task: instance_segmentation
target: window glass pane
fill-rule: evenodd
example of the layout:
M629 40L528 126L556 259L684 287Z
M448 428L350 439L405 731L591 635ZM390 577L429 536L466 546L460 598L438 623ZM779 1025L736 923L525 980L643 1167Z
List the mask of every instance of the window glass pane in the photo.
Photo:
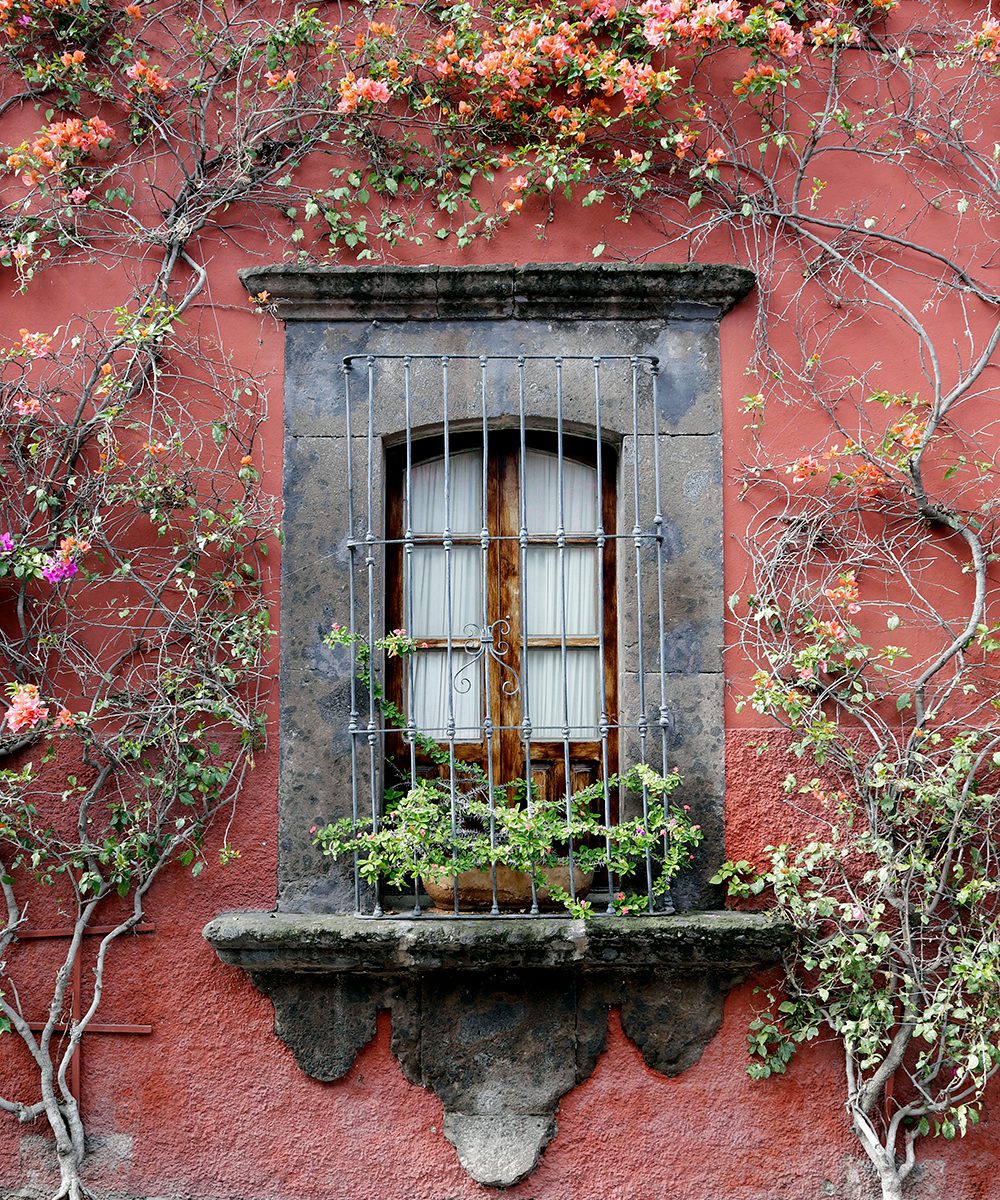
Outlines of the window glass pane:
M452 676L449 682L446 651L420 650L410 660L413 676L413 718L418 729L440 741L447 739L449 689L452 693L457 740L479 741L481 737L481 686L482 662L463 652L452 652Z
M408 630L415 639L447 636L447 588L446 553L443 547L416 546L408 558L412 558L412 629ZM452 636L458 642L463 642L474 632L479 633L482 617L482 572L480 547L456 546L451 551ZM405 623L409 602L409 573L404 562L403 618Z
M559 548L552 546L534 546L527 550L526 604L528 636L559 636L562 631L562 585L560 575ZM597 637L597 550L584 546L567 546L565 552L566 635L571 636Z
M562 656L560 650L543 649L528 651L528 688L533 740L562 740L564 709ZM573 740L597 740L600 710L598 655L597 649L575 649L566 652L566 675L570 736Z
M453 533L479 533L482 527L482 454L478 449L450 454L449 459L449 484L451 496L451 521L450 528ZM444 459L442 457L414 464L411 469L412 489L411 525L415 533L442 533L446 523L444 477Z
M558 455L536 450L527 450L524 469L526 521L529 532L554 534L558 528L559 508ZM564 527L567 533L593 533L597 523L597 475L596 468L563 458L563 483Z

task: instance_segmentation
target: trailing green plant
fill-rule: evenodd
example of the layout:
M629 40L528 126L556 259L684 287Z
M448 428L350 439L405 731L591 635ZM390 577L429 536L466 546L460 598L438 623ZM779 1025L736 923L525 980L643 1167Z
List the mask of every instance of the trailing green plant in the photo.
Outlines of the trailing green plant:
M615 881L630 881L648 864L651 882L649 892L616 889L608 905L618 916L643 912L667 892L671 880L688 864L703 834L683 809L669 804L669 797L681 781L676 772L663 776L646 766L639 765L606 781L610 793L627 792L647 797L647 815L606 824L598 814L606 791L602 780L574 793L568 800L527 795L523 780L493 789L463 778L454 802L449 779L421 778L400 798L389 802L376 828L370 820L343 819L316 830L313 839L331 859L357 855L360 877L370 884L380 881L398 888L412 887L414 877L443 883L466 871L490 871L499 865L538 878L551 896L577 918L594 916L592 902L552 883L547 870L570 862L584 874L605 868Z
M546 879L546 870L569 861L584 873L606 868L612 880L631 881L640 867L649 874L643 894L616 889L608 906L619 915L636 914L651 907L666 894L671 880L688 864L702 838L701 826L690 821L687 806L670 805L669 797L682 781L676 771L663 776L644 763L595 782L565 798L543 797L522 778L491 786L487 773L475 762L457 761L450 766L455 777L411 778L402 770L385 790L385 814L377 820L345 818L312 830L314 841L330 858L357 857L359 877L371 885L381 881L395 888L412 888L414 878L441 882L465 871L490 871L498 865L544 879L547 893L576 917L593 916L592 904ZM335 623L323 640L329 648L351 647L358 680L370 692L387 727L407 731L423 757L440 769L448 768L451 761L447 748L419 730L408 730L405 716L372 677L372 650L363 636ZM627 792L643 797L643 815L606 823L600 815L607 795L618 795L623 803ZM403 629L395 629L375 641L374 648L392 658L418 654L419 644Z

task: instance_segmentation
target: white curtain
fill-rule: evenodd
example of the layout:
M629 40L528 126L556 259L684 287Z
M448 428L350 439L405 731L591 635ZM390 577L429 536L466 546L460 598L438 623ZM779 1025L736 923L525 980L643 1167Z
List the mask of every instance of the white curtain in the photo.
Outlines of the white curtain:
M451 532L460 534L479 533L482 527L482 453L478 450L458 452L449 456L449 480L451 507ZM412 490L410 520L414 533L442 534L446 524L446 513L444 479L444 457L414 464L411 470Z
M417 639L447 637L447 554L443 547L415 546L412 553L412 628L408 631ZM482 623L481 552L479 547L453 546L450 552L452 621L451 628L453 639L458 643L464 643L472 626L477 633ZM408 564L404 564L403 620L405 624L410 601Z
M413 672L414 720L419 730L442 741L447 739L449 681L447 669L447 654L444 650L420 651L409 661ZM482 661L474 663L464 652L453 651L451 688L457 740L481 741L481 687Z
M565 594L565 633L567 637L597 637L600 607L598 559L596 547L567 546L561 566L559 549L553 546L530 546L527 557L526 601L528 637L559 637L563 632L563 598ZM527 666L528 703L534 740L560 740L567 711L571 740L596 740L600 705L598 650L568 647L565 660L566 686L564 693L561 649L534 649L529 652ZM555 533L560 523L558 455L529 449L524 465L526 522L529 534ZM598 518L597 468L563 458L562 523L567 534L594 534Z
M449 681L447 651L439 649L420 650L411 661L413 674L414 720L419 729L443 741L447 735L449 694L451 690L457 740L480 740L482 663L473 664L463 650L466 639L482 627L481 549L475 546L453 546L449 555L442 546L417 546L407 558L412 558L412 582L409 576L410 562L404 565L403 615L405 620L412 602L412 626L409 632L416 640L448 636L448 561L450 557L451 594L452 676ZM478 449L449 455L450 527L452 534L478 534L482 527L482 454ZM411 472L412 488L410 519L414 534L442 535L446 522L443 457L414 465Z
M568 649L566 656L566 692L564 697L561 650L557 649L535 649L528 652L528 696L533 740L562 740L564 712L568 707L570 738L574 740L597 740L599 711L599 674L598 651L594 649Z
M543 451L527 450L525 465L526 523L529 533L556 533L559 521L558 456ZM567 533L583 533L593 535L597 525L596 468L563 458L563 512L564 528Z
M563 585L560 576L560 551L556 546L537 546L528 548L527 557L526 603L528 636L560 636L562 628ZM567 546L564 551L566 636L597 637L597 551L589 546Z
M420 729L443 740L447 724L448 692L452 692L458 739L480 740L483 664L471 665L462 648L471 631L480 629L482 618L481 549L477 546L454 546L450 555L453 654L452 680L448 679L446 653L440 648L420 649L412 662L415 723ZM526 603L527 637L597 637L600 608L599 552L592 546L566 546L562 559L556 546L534 545L527 553ZM598 650L569 646L564 661L560 648L530 649L527 664L530 712L534 740L559 740L562 736L567 696L571 739L596 740L600 704ZM403 600L404 622L412 604L411 634L416 640L447 637L448 584L446 552L442 546L416 546L407 558ZM524 464L526 517L529 534L554 534L559 526L558 458L553 454L529 449ZM482 526L482 452L463 451L449 457L450 527L454 534L477 534ZM444 461L442 457L413 466L409 518L415 534L441 535L445 527ZM563 524L567 533L593 535L599 514L595 468L563 459ZM511 614L489 613L489 622ZM565 598L565 631L563 627L563 594Z

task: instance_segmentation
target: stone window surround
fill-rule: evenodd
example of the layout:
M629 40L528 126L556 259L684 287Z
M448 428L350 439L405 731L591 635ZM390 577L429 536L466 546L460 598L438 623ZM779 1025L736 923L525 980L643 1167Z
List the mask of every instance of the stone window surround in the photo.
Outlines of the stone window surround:
M622 1005L623 1025L653 1068L672 1075L694 1063L720 1024L724 995L755 964L774 961L788 933L761 915L689 911L718 908L719 897L708 881L722 855L723 753L723 638L720 318L753 288L753 274L738 267L700 264L635 266L557 264L519 267L270 267L240 275L251 296L264 291L285 323L285 544L282 571L278 912L220 916L204 932L224 962L242 967L275 1004L275 1029L311 1076L329 1081L343 1074L372 1033L378 1008L392 1011L394 1052L408 1078L437 1092L445 1105L444 1130L468 1172L482 1184L507 1187L530 1172L553 1132L560 1096L589 1074L603 1045L608 1005ZM344 489L332 466L343 413L334 389L343 355L363 353L470 353L483 353L656 355L661 365L660 424L664 450L670 608L667 655L672 726L671 762L684 776L685 797L707 833L700 866L671 891L679 914L636 919L600 918L586 925L564 918L370 920L353 916L353 888L309 845L308 828L346 810L350 790L337 787L347 744L346 662L332 661L319 638L337 616L347 556L336 516ZM402 419L388 410L375 415L379 436L392 438ZM609 434L624 447L630 430L610 423Z
M662 496L666 535L665 576L670 762L685 778L678 800L689 805L706 834L696 870L672 889L676 908L715 908L719 898L707 883L722 856L723 758L723 620L720 317L753 286L751 272L728 266L613 266L560 264L514 268L272 267L243 274L250 294L266 291L285 327L284 547L282 558L278 909L303 912L353 911L353 887L347 867L326 861L311 844L306 831L350 810L349 655L334 655L320 644L323 631L346 616L348 567L342 360L346 354L632 354L658 357ZM628 523L632 441L630 397L604 396L602 434L620 453L619 517ZM634 598L619 571L620 681L624 706L635 689ZM398 395L376 393L374 434L387 443L398 440L404 423ZM645 624L648 694L659 694L659 648L654 607ZM454 380L452 421L479 418L474 388L464 414L460 380ZM551 396L528 393L528 418L552 422ZM640 467L652 471L649 429L639 439ZM414 413L414 427L428 427L441 417L429 407ZM515 397L500 397L497 419L513 419ZM381 462L376 463L375 492L382 495ZM634 748L623 747L623 762L639 758ZM577 365L589 386L586 364Z

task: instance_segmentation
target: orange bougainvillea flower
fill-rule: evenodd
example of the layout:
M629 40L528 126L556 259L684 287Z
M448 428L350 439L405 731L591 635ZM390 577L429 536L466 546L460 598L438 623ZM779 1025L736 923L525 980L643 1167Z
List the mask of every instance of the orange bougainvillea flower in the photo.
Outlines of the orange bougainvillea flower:
M822 469L822 462L813 455L807 455L792 464L788 469L792 474L793 482L800 483L812 476L819 474Z
M145 58L139 58L130 66L126 70L125 75L134 82L136 92L140 94L149 93L157 97L163 97L172 89L172 83L155 68L150 66Z

